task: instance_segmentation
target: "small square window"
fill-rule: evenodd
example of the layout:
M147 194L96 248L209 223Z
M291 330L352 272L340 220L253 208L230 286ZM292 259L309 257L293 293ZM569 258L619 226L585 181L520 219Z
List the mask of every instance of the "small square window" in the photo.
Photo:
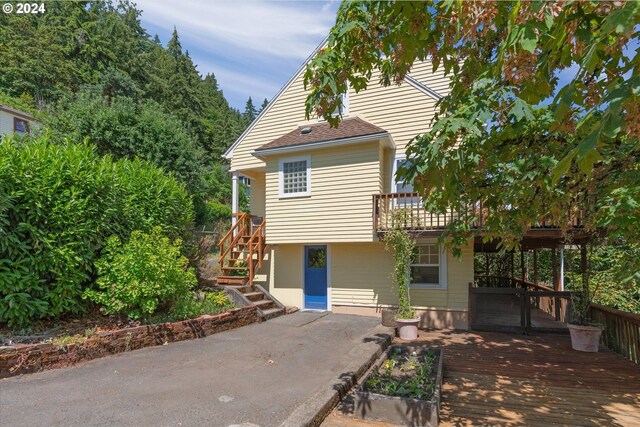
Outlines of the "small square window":
M306 157L302 158L282 159L279 164L280 181L280 197L306 196L310 194L310 157Z

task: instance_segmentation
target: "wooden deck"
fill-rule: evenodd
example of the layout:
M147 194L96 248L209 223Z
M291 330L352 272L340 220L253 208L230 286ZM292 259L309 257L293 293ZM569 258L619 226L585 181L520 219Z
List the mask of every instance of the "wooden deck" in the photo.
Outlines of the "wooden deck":
M421 333L421 341L445 349L443 400L440 426L625 426L640 426L640 366L612 352L606 351L594 354L577 352L571 349L569 335L543 334L532 336L484 332L456 332L434 331ZM390 424L358 421L335 410L322 427L372 426L382 427Z

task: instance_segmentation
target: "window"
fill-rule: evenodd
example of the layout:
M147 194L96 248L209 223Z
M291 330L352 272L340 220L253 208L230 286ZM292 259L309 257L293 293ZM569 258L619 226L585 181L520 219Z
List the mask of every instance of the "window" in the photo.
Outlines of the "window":
M291 158L279 160L279 189L280 197L289 197L310 196L310 156Z
M338 96L342 101L342 105L334 110L331 114L332 118L333 117L339 116L346 117L349 115L349 100L348 89L347 91L342 93ZM318 117L319 121L324 121L323 117Z
M428 244L422 243L418 243L415 248L411 266L411 282L410 286L413 288L427 288L446 289L446 253L442 246L434 243Z
M414 190L412 183L404 181L404 180L397 177L397 173L400 168L404 166L410 166L411 162L403 157L397 157L395 161L393 169L392 184L393 190L397 193L412 193Z
M29 122L26 120L15 117L13 119L13 127L14 132L22 136L29 133Z
M401 157L396 157L394 160L392 175L392 183L391 187L393 192L398 193L414 193L414 188L411 182L404 181L404 180L397 177L397 173L401 166L410 166L410 161L403 156ZM414 208L420 206L420 197L400 197L395 199L396 207L401 208Z

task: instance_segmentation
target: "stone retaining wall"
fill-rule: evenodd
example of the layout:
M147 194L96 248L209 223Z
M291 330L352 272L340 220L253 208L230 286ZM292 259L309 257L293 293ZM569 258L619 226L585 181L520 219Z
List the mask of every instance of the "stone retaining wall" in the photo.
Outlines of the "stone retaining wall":
M220 332L244 326L258 321L259 317L255 305L231 310L217 315L204 315L197 318L178 322L153 325L147 325L119 330L99 333L83 342L68 344L53 344L49 343L8 346L0 347L0 378L7 377L44 370L64 367L113 354L129 351L151 346L165 345L171 342L200 338Z

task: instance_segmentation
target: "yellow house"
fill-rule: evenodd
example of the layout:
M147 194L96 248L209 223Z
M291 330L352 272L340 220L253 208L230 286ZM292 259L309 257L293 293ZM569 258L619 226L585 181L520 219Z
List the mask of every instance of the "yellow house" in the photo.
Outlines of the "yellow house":
M343 120L336 129L321 120L305 120L304 64L225 154L230 163L234 194L233 212L238 212L238 180L250 179L250 207L252 218L238 214L234 218L234 227L226 237L228 243L221 246L222 255L231 257L230 265L223 264L224 275L218 279L220 283L233 283L233 270L249 268L250 283L260 285L285 305L308 309L371 315L379 314L381 307L392 306L397 303L392 283L393 259L381 241L391 212L396 206L414 210L422 232L417 234L418 254L412 267L411 302L422 315L422 327L467 328L468 284L473 281L473 241L465 248L460 259L435 243L447 218L434 218L421 209L410 185L396 181L395 170L404 161L406 147L413 137L429 129L438 99L448 92L448 80L441 74L433 73L430 62L418 63L400 86L382 87L377 85L378 76L374 74L369 90L357 94L352 90L344 94ZM260 239L260 245L247 244L251 234ZM237 254L244 251L244 262L240 265Z
M0 136L6 134L8 135L16 133L20 135L28 134L33 127L37 127L37 124L32 116L25 112L11 108L5 105L0 105Z

